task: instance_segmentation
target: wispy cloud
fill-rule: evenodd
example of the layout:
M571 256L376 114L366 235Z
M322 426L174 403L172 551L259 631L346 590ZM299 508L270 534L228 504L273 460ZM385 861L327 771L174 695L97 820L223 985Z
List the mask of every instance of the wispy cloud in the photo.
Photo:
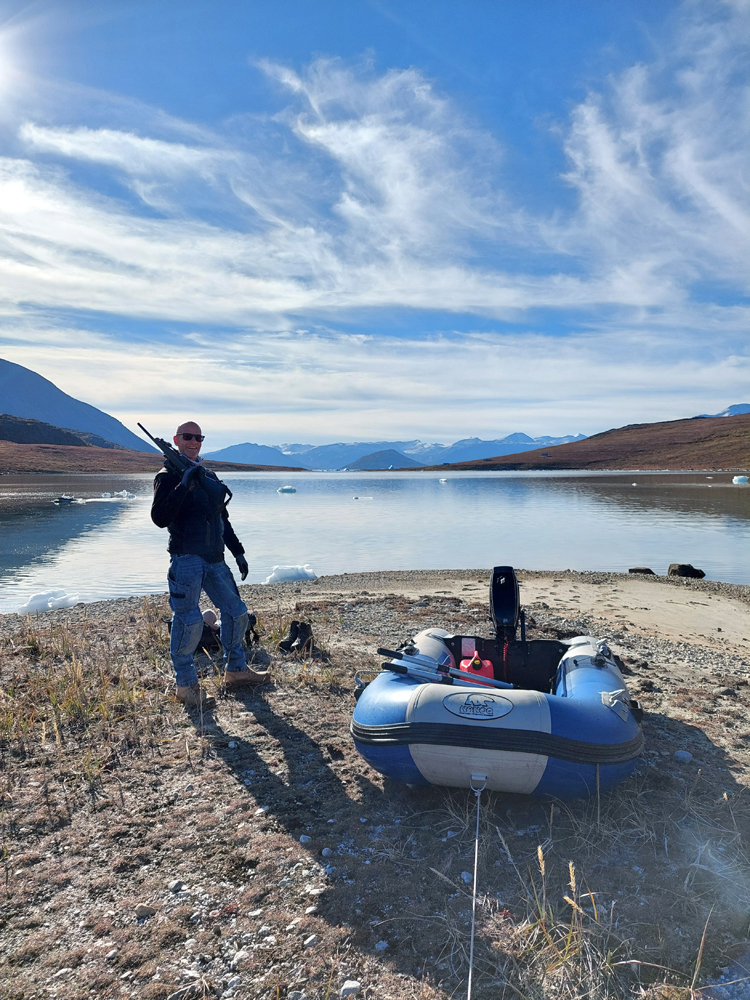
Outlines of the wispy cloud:
M30 115L14 129L15 151L0 160L0 310L9 317L5 340L12 354L25 328L32 356L52 326L68 329L69 320L49 318L78 310L152 323L152 345L128 358L122 382L133 400L140 385L172 406L169 380L142 372L167 351L177 322L193 330L188 344L202 370L193 387L213 409L217 385L227 410L216 419L225 426L266 413L279 437L307 410L324 436L357 404L362 418L347 425L347 435L369 436L365 424L429 434L493 433L491 427L538 430L595 429L603 391L609 415L666 417L680 408L668 394L705 399L733 402L747 373L748 255L750 248L750 90L747 70L750 41L750 6L737 3L686 6L676 33L651 65L641 65L607 81L574 109L562 133L576 205L547 217L535 214L509 197L504 153L492 136L416 69L375 72L372 66L321 58L302 73L270 62L261 67L278 88L283 108L272 118L249 118L208 129L144 114L140 129L41 124ZM61 372L78 366L83 355L106 367L120 340L103 336L54 350ZM434 333L379 337L371 333L379 315L398 318L402 332L416 313L434 317ZM452 333L451 314L481 333ZM117 412L130 411L124 395Z

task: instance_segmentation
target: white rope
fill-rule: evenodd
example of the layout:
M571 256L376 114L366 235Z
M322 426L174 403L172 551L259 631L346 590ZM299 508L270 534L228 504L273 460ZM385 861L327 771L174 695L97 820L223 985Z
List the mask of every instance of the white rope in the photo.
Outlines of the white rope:
M470 787L476 797L476 822L474 856L471 932L468 979L467 1000L471 1000L474 951L477 884L479 840L480 802L482 792L486 786L486 776L472 774Z

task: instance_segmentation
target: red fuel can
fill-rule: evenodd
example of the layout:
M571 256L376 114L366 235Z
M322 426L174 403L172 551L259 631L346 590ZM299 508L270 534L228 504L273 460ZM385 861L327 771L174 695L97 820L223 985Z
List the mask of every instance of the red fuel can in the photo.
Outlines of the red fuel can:
M474 676L478 675L494 679L494 668L491 660L482 659L475 649L473 656L468 659L462 659L460 662L460 669Z

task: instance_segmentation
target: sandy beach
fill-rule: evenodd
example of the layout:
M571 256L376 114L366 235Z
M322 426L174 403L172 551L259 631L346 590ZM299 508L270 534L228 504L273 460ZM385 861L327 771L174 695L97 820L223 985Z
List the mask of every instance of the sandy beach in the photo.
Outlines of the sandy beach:
M212 716L195 720L170 698L166 596L100 602L21 620L16 614L0 617L4 890L0 904L0 985L13 998L134 996L162 1000L206 996L316 1000L338 996L346 981L360 983L360 997L447 998L464 988L468 943L466 873L473 858L473 807L466 793L443 789L411 790L382 779L358 757L349 737L355 671L378 667L377 645L399 643L429 624L489 636L488 570L353 573L285 585L242 587L243 595L260 620L261 644L251 655L270 664L272 683L240 698L223 696L218 670L203 656L204 683L220 697ZM709 917L696 983L716 980L747 947L750 750L750 587L715 582L603 573L518 571L530 638L589 634L609 640L622 661L629 688L645 709L646 752L634 778L597 801L552 805L511 796L487 795L483 802L476 998L529 995L687 997ZM281 656L275 646L292 617L310 621L324 656L314 661ZM566 935L576 931L579 951L564 954ZM542 914L533 901L542 890L549 900Z

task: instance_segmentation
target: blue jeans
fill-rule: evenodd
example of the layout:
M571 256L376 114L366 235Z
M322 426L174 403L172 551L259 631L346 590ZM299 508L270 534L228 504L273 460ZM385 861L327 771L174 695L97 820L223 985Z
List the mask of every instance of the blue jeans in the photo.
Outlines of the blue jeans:
M202 589L220 611L221 621L220 637L224 648L224 662L227 670L239 671L248 669L242 644L247 626L247 609L240 597L233 575L224 561L209 563L198 555L172 555L168 577L170 604L173 614L171 632L170 651L178 686L191 686L199 681L192 657L202 636L203 620L199 605L200 595Z

